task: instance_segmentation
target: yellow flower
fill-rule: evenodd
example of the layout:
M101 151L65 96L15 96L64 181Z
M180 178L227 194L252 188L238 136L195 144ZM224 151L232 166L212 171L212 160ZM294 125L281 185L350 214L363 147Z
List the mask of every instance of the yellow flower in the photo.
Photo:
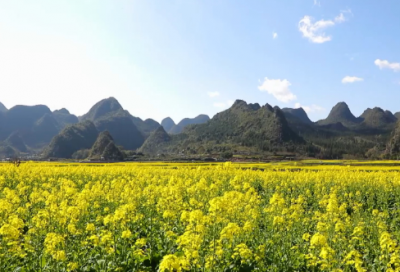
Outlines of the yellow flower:
M319 232L325 232L329 229L328 228L327 224L322 222L318 222L317 225L317 227L316 227Z
M92 223L88 223L86 227L86 231L92 232L90 231L95 231L95 225Z
M75 224L69 223L71 224L68 224L67 228L70 233L72 234L76 234L77 232L77 230Z
M114 252L114 248L110 246L111 247L106 247L106 252L109 254L113 254Z
M161 272L168 271L175 271L180 272L188 269L189 267L189 263L183 258L182 257L180 258L174 255L165 255L160 264L159 269Z
M246 263L250 262L253 256L253 255L252 251L248 248L246 244L242 243L238 245L237 245L234 250L234 255L233 253L232 258L240 257L241 261L241 263Z
M74 262L70 262L69 264L68 262L67 269L69 271L77 270L79 267L78 263Z
M341 222L337 222L335 225L335 232L343 232L345 229L345 227L343 223Z
M325 236L319 233L317 233L313 235L310 242L311 246L325 246L327 244L327 240Z
M148 241L144 238L142 238L138 239L135 243L135 245L139 248L141 248L145 246L147 242Z
M45 248L45 250L47 253L54 254L55 251L56 253L57 248L62 247L64 243L64 239L61 235L54 233L48 233L46 237L44 242Z
M332 257L335 252L332 248L326 246L322 248L319 256L323 259L328 259L332 258Z
M129 230L125 230L124 232L123 230L121 237L125 239L129 239L132 235L131 231Z
M234 237L232 236L239 234L241 230L239 226L235 223L229 223L223 230L222 228L221 235L221 239L228 239L230 240Z
M273 220L273 225L275 226L283 224L285 221L283 217L281 216L275 216Z
M93 235L91 236L87 239L91 240L94 245L97 246L100 244L100 239L97 235Z
M310 241L309 240L311 236L309 233L305 233L304 235L303 233L302 239L306 241Z
M108 216L104 217L103 221L104 225L108 225L111 221L112 223L112 216L110 215L106 215Z
M65 251L61 250L58 251L57 251L53 254L53 258L56 260L62 261L66 260L66 256Z

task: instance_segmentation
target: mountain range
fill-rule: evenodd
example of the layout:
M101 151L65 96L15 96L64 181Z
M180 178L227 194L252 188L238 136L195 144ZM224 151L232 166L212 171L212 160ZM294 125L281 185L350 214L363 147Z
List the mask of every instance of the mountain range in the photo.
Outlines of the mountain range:
M0 101L0 112L4 112L8 110L7 109Z
M181 133L184 129L186 127L190 125L199 124L205 123L210 120L209 116L207 115L202 114L192 118L186 118L182 119L177 125L170 117L168 117L162 120L161 124L166 132L170 133L171 134L177 134Z
M358 118L353 114L345 102L339 102L332 109L326 118L313 123L302 108L280 108L269 105L249 104L242 100L238 100L228 109L217 114L210 119L207 115L202 114L192 118L185 118L177 123L169 117L162 120L161 124L152 119L143 120L130 114L115 98L110 97L95 104L85 115L77 117L65 109L51 111L46 105L26 106L19 105L8 109L0 102L0 154L1 158L33 154L46 158L70 158L81 159L90 158L94 159L105 158L119 160L129 151L141 152L150 156L165 154L171 156L194 155L199 156L204 155L228 153L237 154L295 154L307 157L330 158L369 158L397 157L400 153L400 126L398 120L400 113L394 113L377 107L366 109Z

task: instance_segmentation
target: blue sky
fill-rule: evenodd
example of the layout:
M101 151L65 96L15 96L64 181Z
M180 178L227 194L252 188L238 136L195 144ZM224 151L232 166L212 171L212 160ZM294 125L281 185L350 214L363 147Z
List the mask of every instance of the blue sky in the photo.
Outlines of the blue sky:
M379 1L321 0L261 1L203 0L138 1L64 0L8 1L0 0L0 101L9 107L19 104L46 104L53 110L64 107L77 115L83 115L96 101L113 95L132 115L159 121L168 116L172 117L176 122L185 117L192 117L203 113L212 115L229 107L236 98L255 103L277 105L281 107L304 107L312 120L324 119L337 102L346 101L355 115L360 115L366 108L376 106L396 112L400 110L400 29L400 2L396 0Z

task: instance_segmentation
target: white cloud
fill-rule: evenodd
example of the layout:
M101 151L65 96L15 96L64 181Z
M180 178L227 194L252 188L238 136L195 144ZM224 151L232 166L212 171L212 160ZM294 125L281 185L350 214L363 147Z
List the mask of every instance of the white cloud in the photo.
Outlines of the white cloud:
M303 37L304 37L315 43L323 43L331 40L331 36L326 36L325 33L321 33L320 31L325 28L331 26L335 24L333 21L329 21L321 20L315 23L312 22L312 18L309 16L304 16L304 17L299 23L299 29L301 33L302 31Z
M273 39L275 39L279 36L278 35L275 31L273 34Z
M334 20L336 23L341 23L346 21L346 19L343 13L340 13L340 15L336 16Z
M321 2L320 1L314 0L314 5L317 6L321 7Z
M220 93L216 91L217 92L209 92L207 93L209 97L214 98L212 97L216 97L220 95Z
M306 106L302 105L299 103L295 103L294 109L295 108L303 108L307 113L316 112L320 112L325 110L324 108L314 104L310 106Z
M350 13L348 14L352 15L352 11L349 9L345 10L342 10L340 14L339 15L335 17L334 21L336 22L334 23L342 23L348 20L347 19L344 15L346 13Z
M390 62L386 60L382 60L378 59L374 61L375 65L379 67L380 69L384 69L385 68L390 69L394 71L400 71L400 63L390 63Z
M265 78L264 81L261 86L257 86L260 91L265 91L270 94L274 96L277 100L284 102L288 102L296 99L296 95L295 95L291 92L289 88L291 84L288 80L284 79L283 80L279 79L271 79Z
M309 16L304 16L300 21L298 25L300 31L303 35L303 37L308 38L311 42L316 43L324 43L330 41L332 37L324 33L323 30L336 24L345 22L346 20L344 13L352 13L349 9L348 11L343 11L337 16L332 20L320 20L316 22L313 22L313 18Z
M213 107L222 108L227 108L232 106L234 102L233 100L228 100L225 102L217 102L213 104L215 106Z
M362 81L365 79L353 76L347 76L343 78L342 81L343 84L350 83L352 83Z

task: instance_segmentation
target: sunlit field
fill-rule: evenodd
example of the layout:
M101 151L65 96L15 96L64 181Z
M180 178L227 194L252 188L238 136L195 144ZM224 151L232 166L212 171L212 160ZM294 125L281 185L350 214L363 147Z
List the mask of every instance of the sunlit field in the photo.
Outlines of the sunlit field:
M373 163L350 161L333 161L318 165L320 161L259 164L201 163L133 163L101 164L23 163L18 167L8 163L0 164L0 271L269 271L400 271L400 168L396 161Z

